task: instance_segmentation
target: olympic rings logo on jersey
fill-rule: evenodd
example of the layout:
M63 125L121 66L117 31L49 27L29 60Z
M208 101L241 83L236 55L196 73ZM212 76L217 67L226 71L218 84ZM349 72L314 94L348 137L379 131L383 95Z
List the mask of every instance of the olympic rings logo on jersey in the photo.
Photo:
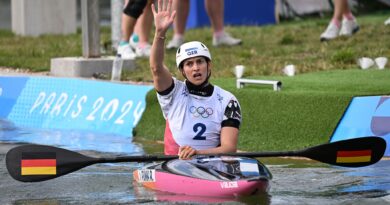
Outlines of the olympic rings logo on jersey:
M213 109L211 108L205 108L201 106L199 107L191 106L190 109L190 114L191 112L193 116L197 118L200 116L204 118L207 118L213 114Z

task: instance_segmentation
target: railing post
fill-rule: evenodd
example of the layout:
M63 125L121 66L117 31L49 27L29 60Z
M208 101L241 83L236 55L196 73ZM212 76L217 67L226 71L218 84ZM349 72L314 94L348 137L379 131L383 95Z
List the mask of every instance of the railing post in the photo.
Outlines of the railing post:
M121 17L124 4L124 0L111 0L111 33L112 49L116 50L119 42L121 39Z
M99 10L99 0L81 0L81 9L82 31L82 37L83 57L88 58L96 58L100 57L100 33Z

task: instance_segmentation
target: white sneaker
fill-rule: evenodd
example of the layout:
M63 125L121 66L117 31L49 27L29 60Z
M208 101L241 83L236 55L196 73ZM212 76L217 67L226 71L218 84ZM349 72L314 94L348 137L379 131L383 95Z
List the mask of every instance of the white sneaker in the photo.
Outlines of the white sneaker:
M231 46L238 45L242 43L242 41L243 40L232 37L229 33L224 32L221 36L217 37L213 36L212 46L219 46L224 45Z
M137 46L136 49L136 53L137 57L149 57L150 55L151 49L151 45L149 44L144 45L143 47Z
M390 25L390 18L389 18L383 23L386 25Z
M124 59L135 59L136 55L132 49L129 44L124 44L126 45L119 45L117 49L117 54L121 54L121 57Z
M139 41L139 36L137 34L133 33L130 38L129 43L131 47L131 48L136 49L138 45Z
M335 23L331 22L330 22L326 30L321 34L320 39L322 41L332 40L333 39L339 36L340 30L340 29Z
M180 47L184 42L184 38L182 37L173 37L172 40L169 41L166 47L168 49L176 49Z
M349 20L345 18L343 18L342 24L340 32L341 37L342 36L350 36L359 31L359 27L355 19L351 20Z

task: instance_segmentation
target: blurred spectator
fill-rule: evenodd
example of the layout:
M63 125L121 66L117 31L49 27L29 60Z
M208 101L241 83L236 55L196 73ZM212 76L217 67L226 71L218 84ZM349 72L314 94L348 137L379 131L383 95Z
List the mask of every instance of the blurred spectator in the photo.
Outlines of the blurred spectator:
M146 5L151 5L152 0L125 0L125 7L122 14L122 19L121 30L122 34L121 39L118 46L117 53L121 54L122 58L133 59L138 56L150 56L150 45L148 41L149 34L151 30L153 18L151 10L151 7ZM131 37L134 32L135 28L138 34L132 37L138 42L133 41L134 48L132 48L129 42ZM139 17L138 23L136 22ZM141 14L144 12L143 16Z
M350 36L357 32L359 29L359 27L355 18L351 12L351 11L348 4L348 0L334 0L334 9L333 16L326 30L321 34L320 39L322 41L332 40L333 39L338 37L339 36Z
M213 39L212 46L219 46L223 45L232 46L241 44L241 39L234 38L229 34L224 31L224 0L205 0L205 8L210 20L211 26L213 30ZM177 48L184 43L184 37L185 29L190 7L190 3L189 0L174 0L174 8L177 12L173 27L174 33L172 40L168 42L167 47L169 49L173 49Z
M154 2L149 0L147 5L144 9L144 10L142 14L137 21L134 32L130 39L130 44L133 49L135 49L136 56L139 57L148 57L150 56L150 52L151 46L149 42L149 38L153 25L153 14L151 8L151 3L153 3Z

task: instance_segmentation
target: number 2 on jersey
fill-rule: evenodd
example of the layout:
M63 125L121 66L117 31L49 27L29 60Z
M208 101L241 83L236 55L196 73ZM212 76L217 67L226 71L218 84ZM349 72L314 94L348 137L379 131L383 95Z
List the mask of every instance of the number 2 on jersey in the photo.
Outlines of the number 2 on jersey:
M205 124L201 123L198 123L193 126L193 131L194 131L196 135L194 136L193 140L206 140L206 137L201 135L205 134L206 128Z

